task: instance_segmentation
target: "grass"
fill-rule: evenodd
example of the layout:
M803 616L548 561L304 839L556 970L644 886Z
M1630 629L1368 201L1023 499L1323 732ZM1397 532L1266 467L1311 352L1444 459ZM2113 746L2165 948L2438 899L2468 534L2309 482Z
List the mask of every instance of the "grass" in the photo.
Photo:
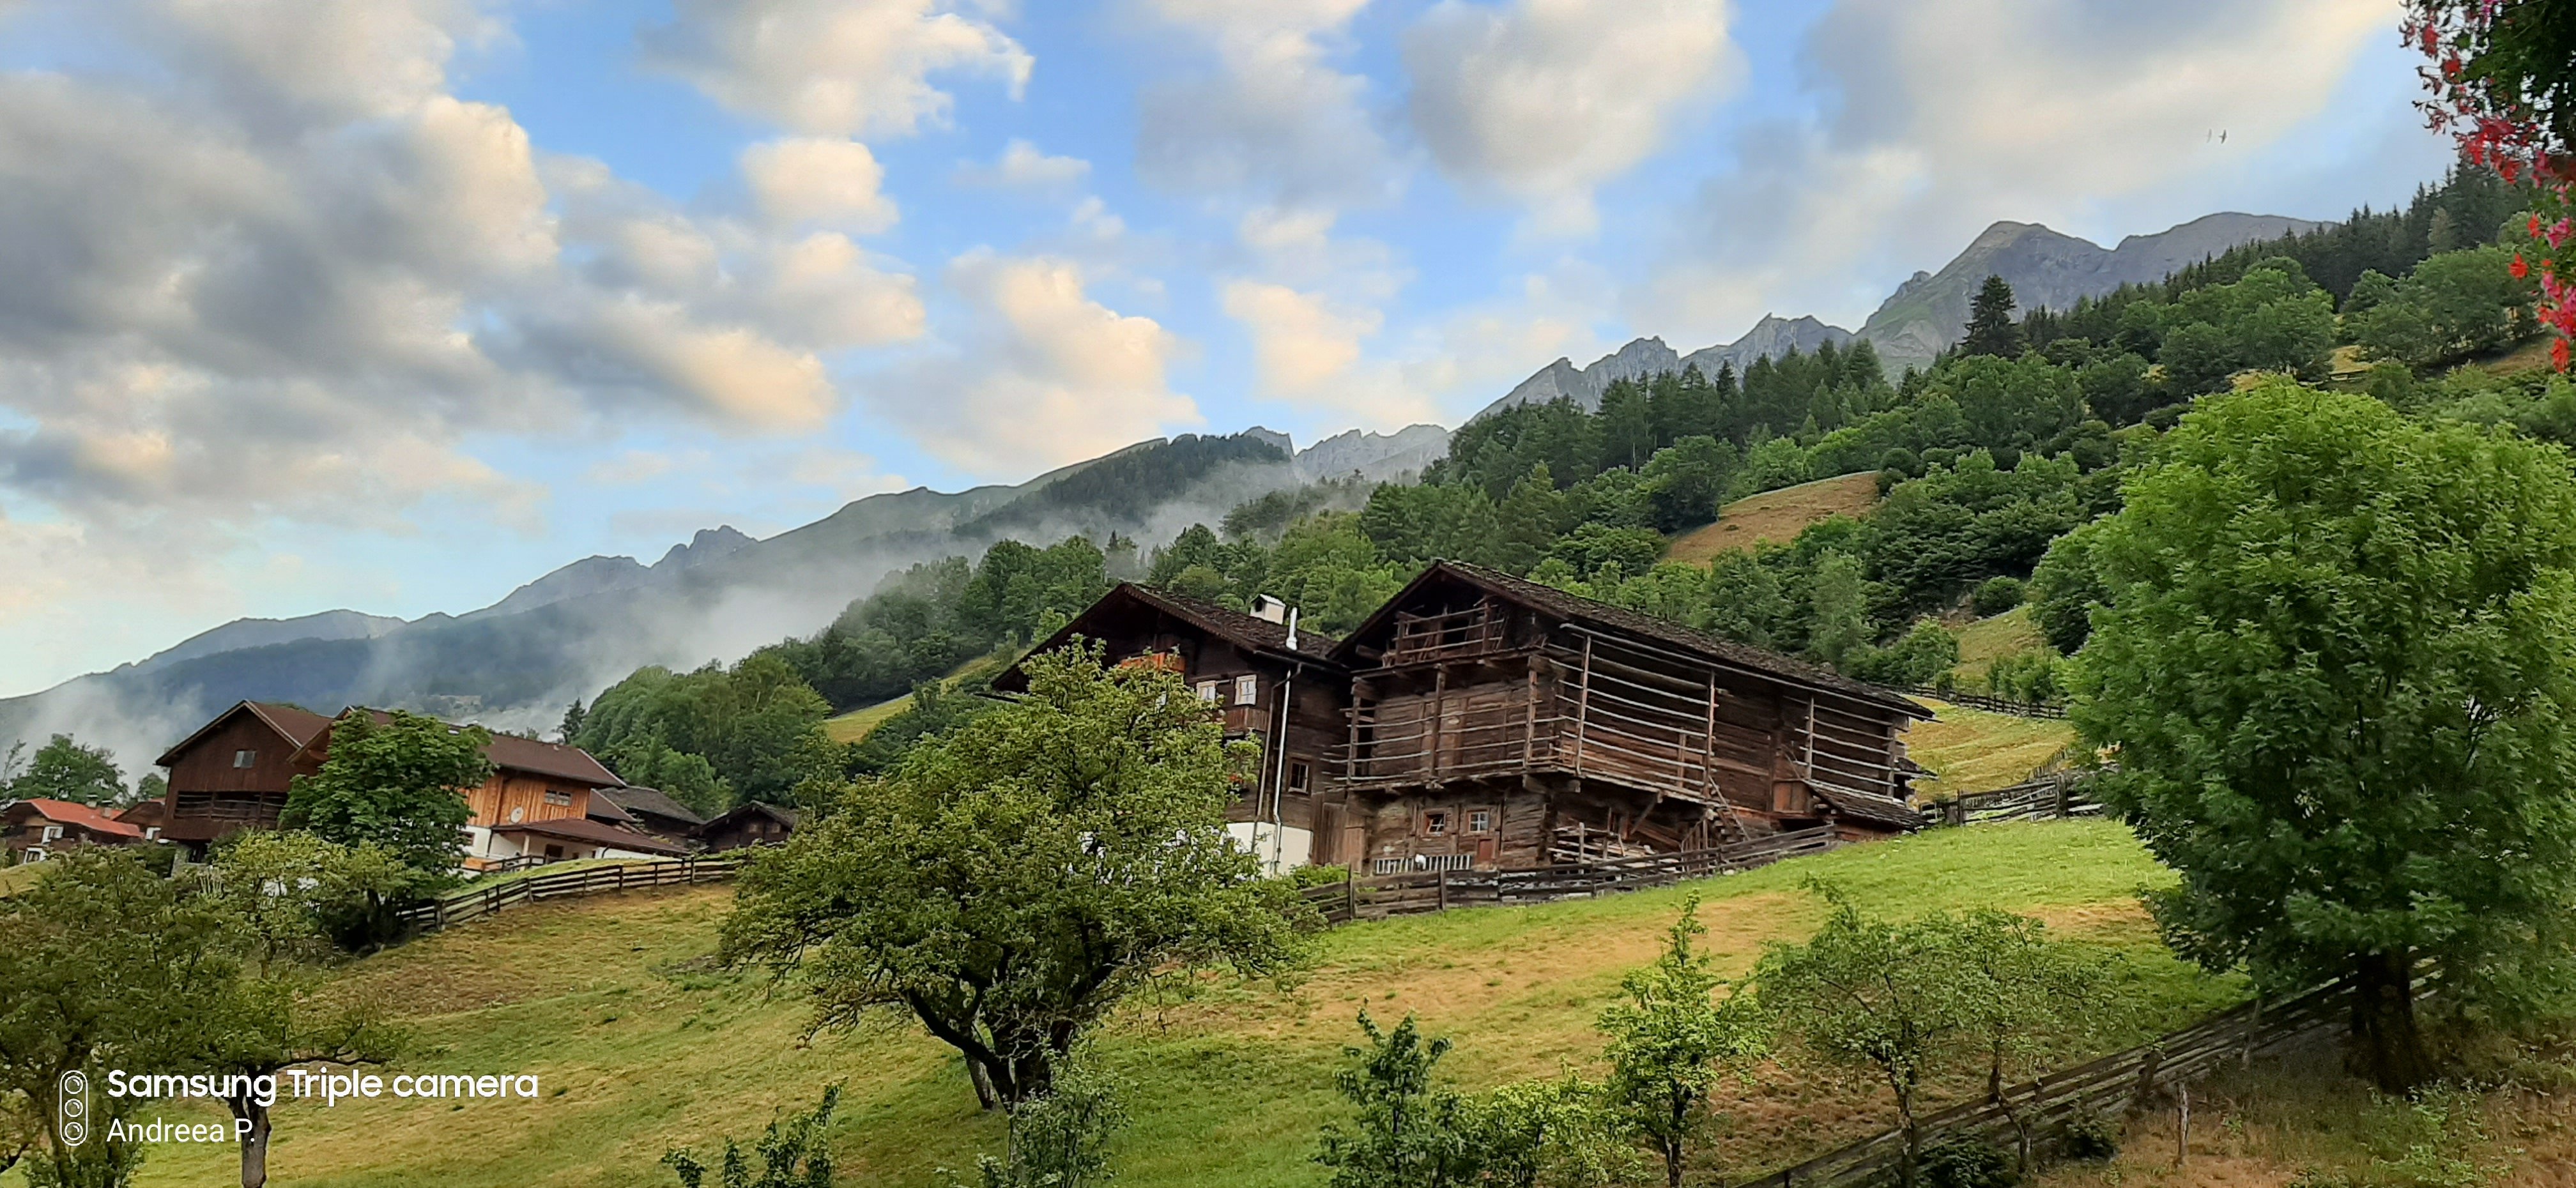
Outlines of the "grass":
M467 1188L673 1184L655 1162L668 1147L752 1138L776 1112L808 1105L828 1082L846 1087L832 1141L845 1184L923 1186L1000 1144L999 1120L978 1112L959 1063L906 1019L854 1033L805 1037L806 1002L708 963L729 892L702 887L530 905L353 965L341 979L347 992L376 994L412 1023L426 1047L395 1070L537 1074L541 1097L449 1104L390 1100L282 1105L273 1162L277 1182L333 1188L430 1183ZM1343 1113L1330 1087L1360 1008L1390 1022L1412 1012L1459 1047L1442 1068L1470 1088L1591 1064L1601 1046L1592 1024L1624 970L1647 961L1687 889L1667 888L1603 900L1465 911L1348 926L1321 937L1315 965L1293 986L1208 979L1194 1000L1123 1013L1099 1039L1104 1063L1127 1080L1135 1122L1118 1147L1124 1186L1323 1184L1311 1157L1318 1125ZM1697 884L1712 951L1730 976L1747 970L1765 943L1801 938L1822 916L1800 880L1826 876L1878 913L1986 905L2030 912L2117 955L2141 1011L2138 1036L2179 1026L2238 999L2236 982L2205 977L2166 955L2132 893L2165 876L2118 824L2083 822L1977 827L1872 844ZM1737 1172L1780 1165L1879 1128L1888 1111L1871 1087L1775 1070L1741 1102L1722 1157ZM154 1150L137 1183L193 1186L229 1176L230 1149L171 1145Z
M910 708L912 701L910 693L889 700L853 710L826 720L823 725L826 735L834 742L845 745L861 742L880 725ZM969 661L946 675L943 680L948 686L990 672L997 672L1017 657L1014 651L1004 648Z
M1810 526L1835 516L1861 517L1879 501L1875 472L1860 472L1755 494L1724 505L1716 522L1674 539L1666 559L1704 565L1723 552L1753 549L1757 543L1786 543Z
M2033 614L2033 608L2026 604L2006 612L1968 623L1957 632L1961 658L1954 671L1965 688L1980 688L1988 670L1997 660L2048 647Z
M1910 758L1934 774L1913 784L1917 794L1935 799L2005 787L2021 782L2075 740L2074 730L2063 720L2025 718L1982 711L1923 698L1939 715L1939 720L1913 724L1903 736Z

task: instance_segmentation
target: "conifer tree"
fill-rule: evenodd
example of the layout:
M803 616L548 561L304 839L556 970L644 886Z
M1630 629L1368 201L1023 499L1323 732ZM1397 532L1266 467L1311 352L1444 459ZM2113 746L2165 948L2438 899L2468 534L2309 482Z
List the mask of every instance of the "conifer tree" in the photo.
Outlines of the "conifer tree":
M2012 317L2016 304L2015 296L2009 284L1998 275L1989 275L1971 302L1971 316L1966 324L1960 347L1961 354L1968 356L1990 355L2011 358L2020 354L2024 344L2022 329Z

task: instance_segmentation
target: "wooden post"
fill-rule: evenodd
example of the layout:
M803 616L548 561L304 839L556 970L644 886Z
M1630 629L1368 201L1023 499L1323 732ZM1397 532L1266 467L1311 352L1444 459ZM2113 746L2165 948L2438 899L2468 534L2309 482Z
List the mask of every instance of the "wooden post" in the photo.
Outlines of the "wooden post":
M1428 739L1429 749L1426 766L1428 780L1434 787L1440 783L1440 764L1445 713L1446 663L1435 664L1433 696L1430 707Z
M1354 867L1349 878L1345 879L1345 911L1347 920L1357 920L1357 880L1359 876L1358 870Z
M1437 873L1437 910L1445 911L1448 905L1448 869L1444 865Z
M1581 671L1581 690L1578 696L1578 707L1574 747L1573 774L1579 779L1582 773L1588 715L1590 684L1592 672L1593 637L1587 633L1584 637Z
M2190 1133L2190 1096L2188 1079L2177 1082L2179 1100L2177 1168L2188 1168Z
M2245 1041L2240 1057L2240 1068L2249 1068L2261 1034L2264 997L2259 991L2254 999L2246 1033Z

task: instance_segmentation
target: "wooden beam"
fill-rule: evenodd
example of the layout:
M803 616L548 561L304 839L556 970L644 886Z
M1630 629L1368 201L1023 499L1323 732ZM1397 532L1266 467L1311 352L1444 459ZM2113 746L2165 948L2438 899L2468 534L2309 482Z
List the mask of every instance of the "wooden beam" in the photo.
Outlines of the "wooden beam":
M1574 774L1579 778L1582 773L1591 689L1591 665L1594 639L1587 632L1584 636L1581 674L1582 686L1578 697L1573 764Z

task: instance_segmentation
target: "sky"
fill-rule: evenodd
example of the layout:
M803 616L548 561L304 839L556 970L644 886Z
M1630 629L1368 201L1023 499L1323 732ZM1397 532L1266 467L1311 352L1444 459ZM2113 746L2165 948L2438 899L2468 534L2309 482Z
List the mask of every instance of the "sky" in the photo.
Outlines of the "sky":
M2401 201L2449 156L2419 118L2395 3L2378 0L1832 0L0 0L0 697L141 657L224 621L350 608L405 617L475 608L576 557L660 553L718 523L767 536L874 492L1012 481L1150 437L1270 426L1305 443L1344 429L1456 423L1558 355L1583 363L1642 334L1686 350L1735 339L1767 311L1855 326L1907 275L1939 267L1994 220L2034 221L2107 244L2221 209L2321 218Z

